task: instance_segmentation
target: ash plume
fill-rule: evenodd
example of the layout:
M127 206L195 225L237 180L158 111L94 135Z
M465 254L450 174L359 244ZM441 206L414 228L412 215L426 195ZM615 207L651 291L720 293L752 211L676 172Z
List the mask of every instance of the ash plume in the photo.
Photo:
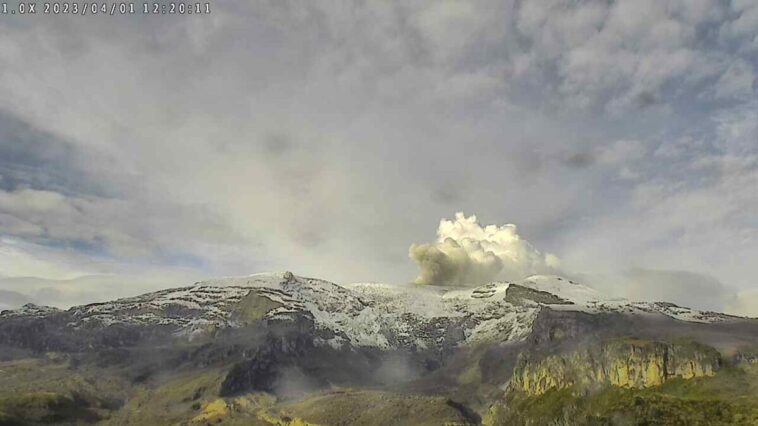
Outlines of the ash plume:
M519 279L533 274L556 273L560 260L554 255L540 252L518 234L516 225L510 224L480 226L475 215L467 217L459 211L452 220L442 219L437 230L437 240L431 243L419 244L412 244L409 250L409 255L417 264L420 270L415 282L419 284L444 285L478 285L498 279Z

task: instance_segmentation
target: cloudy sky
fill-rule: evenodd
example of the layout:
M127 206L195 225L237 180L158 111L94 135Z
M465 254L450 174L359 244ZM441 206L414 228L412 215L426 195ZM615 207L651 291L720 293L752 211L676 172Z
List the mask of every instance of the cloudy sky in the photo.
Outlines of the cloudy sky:
M626 296L663 298L702 307L745 313L758 303L758 135L758 4L755 0L493 1L375 2L217 1L207 16L5 16L0 25L0 305L33 300L62 306L132 294L210 276L282 270L343 282L358 281L420 282L416 263L425 261L418 248L434 249L440 219L475 214L479 225L499 225L517 237L534 263L605 285ZM507 258L500 266L527 273L513 266Z

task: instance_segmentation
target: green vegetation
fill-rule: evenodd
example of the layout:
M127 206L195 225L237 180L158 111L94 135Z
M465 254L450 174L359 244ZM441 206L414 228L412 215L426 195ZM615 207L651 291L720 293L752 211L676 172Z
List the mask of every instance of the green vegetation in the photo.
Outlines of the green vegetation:
M68 424L97 421L108 416L111 410L118 409L125 395L126 384L111 375L92 369L74 368L68 358L50 354L47 359L31 359L0 363L0 424Z
M220 383L223 378L222 372L215 370L193 371L180 372L169 377L160 382L136 387L133 391L124 407L103 423L118 425L177 424L190 419L200 414L206 405L217 398Z
M480 407L497 397L486 379L490 376L503 377L491 370L489 358L502 362L502 355L473 349L448 371L450 390L440 385L427 389L388 391L352 389L312 393L300 400L280 401L267 393L253 392L222 399L219 394L226 372L223 368L176 368L137 382L126 379L123 367L105 368L77 360L74 356L51 354L44 358L0 363L0 425L87 424L116 425L326 426L353 425L479 425L479 416L456 401L467 392L471 394L466 403L469 407ZM758 363L746 361L715 370L714 375L686 378L674 377L660 385L640 388L614 386L607 382L570 383L565 387L548 388L543 394L532 394L512 387L503 400L492 406L482 422L486 425L573 425L696 425L758 425ZM609 340L610 347L658 348L647 340L621 338ZM710 354L701 345L684 341L672 350L684 353ZM576 368L592 366L583 358L576 358Z
M0 403L0 418L9 424L42 423L89 422L99 420L100 416L96 410L92 409L87 401L80 400L74 396L51 392L27 392L12 396L5 397Z
M413 395L364 390L331 392L311 397L303 401L280 406L283 412L289 413L313 423L335 426L399 425L430 426L449 425L474 425L478 423L476 416L446 398L429 396Z
M714 376L689 379L674 379L660 386L643 389L629 389L612 386L605 386L594 390L576 387L550 390L543 395L532 397L516 393L503 403L493 406L485 424L495 425L683 425L758 425L758 365L744 365L724 369Z

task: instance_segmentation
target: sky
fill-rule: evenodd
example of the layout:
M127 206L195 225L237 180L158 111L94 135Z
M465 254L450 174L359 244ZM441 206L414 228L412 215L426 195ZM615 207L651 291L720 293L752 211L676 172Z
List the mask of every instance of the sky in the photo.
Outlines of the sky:
M755 0L487 1L272 1L212 2L210 15L116 16L3 16L0 25L0 308L30 301L61 306L120 297L209 277L284 270L339 282L374 281L405 283L470 284L487 279L550 272L573 276L617 294L638 299L660 298L697 307L758 316L758 179L758 4ZM453 275L424 275L426 267L440 264Z

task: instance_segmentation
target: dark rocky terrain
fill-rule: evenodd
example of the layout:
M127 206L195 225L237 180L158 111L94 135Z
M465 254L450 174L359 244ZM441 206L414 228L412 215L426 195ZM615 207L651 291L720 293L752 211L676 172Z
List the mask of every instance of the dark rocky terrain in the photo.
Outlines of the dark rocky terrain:
M533 277L518 283L495 283L472 289L397 287L374 284L338 285L285 273L216 280L116 301L61 310L30 305L0 314L0 424L257 424L261 425L518 424L758 424L758 321L689 309L666 303L638 303L602 300L593 290L559 277Z

